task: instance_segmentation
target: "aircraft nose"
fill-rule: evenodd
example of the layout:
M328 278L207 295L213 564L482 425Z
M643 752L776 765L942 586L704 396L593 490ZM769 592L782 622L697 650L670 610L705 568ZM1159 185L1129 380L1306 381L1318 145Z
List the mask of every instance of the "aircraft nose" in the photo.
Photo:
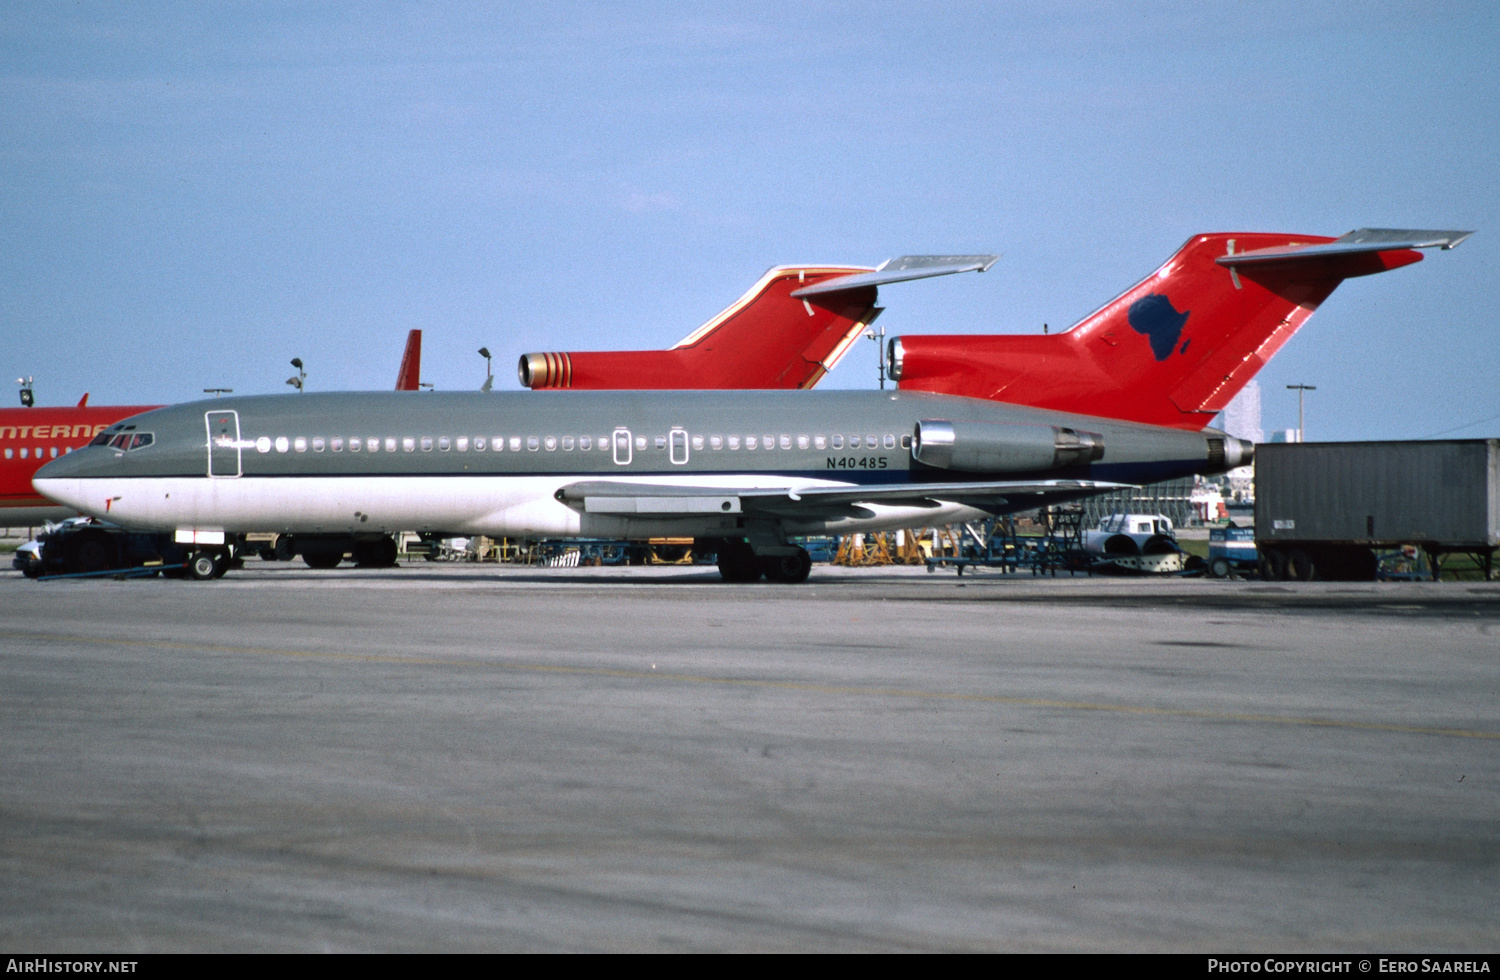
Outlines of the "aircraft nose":
M33 482L38 484L44 480L68 479L98 475L103 472L100 464L106 461L96 452L90 451L87 447L64 455L43 465L35 474Z

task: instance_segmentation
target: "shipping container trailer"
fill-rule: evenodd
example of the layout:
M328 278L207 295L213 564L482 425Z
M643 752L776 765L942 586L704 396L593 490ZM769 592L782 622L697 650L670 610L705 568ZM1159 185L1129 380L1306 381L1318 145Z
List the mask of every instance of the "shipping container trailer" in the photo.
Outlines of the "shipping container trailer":
M1458 553L1471 555L1489 580L1496 548L1500 543L1500 439L1264 444L1256 447L1255 524L1262 579L1368 580L1376 577L1376 550L1415 545L1426 551L1435 580L1440 576L1442 557Z

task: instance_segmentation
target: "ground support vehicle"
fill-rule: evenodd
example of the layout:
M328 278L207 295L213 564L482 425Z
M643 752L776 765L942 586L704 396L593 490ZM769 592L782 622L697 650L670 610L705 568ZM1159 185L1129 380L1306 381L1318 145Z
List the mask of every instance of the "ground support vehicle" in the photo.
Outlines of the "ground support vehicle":
M1216 579L1257 574L1259 566L1259 555L1256 548L1254 527L1242 527L1231 525L1211 528L1209 532L1209 550L1207 564L1208 574Z
M1378 575L1377 551L1416 545L1425 553L1435 581L1441 577L1443 559L1454 554L1469 554L1486 580L1493 576L1494 552L1500 544L1500 439L1269 444L1256 447L1256 540L1261 578L1271 580L1372 580Z
M180 544L169 534L133 532L94 518L79 517L51 527L38 538L38 559L22 572L31 578L46 579L68 576L177 574L199 579L218 578L237 560L231 547L221 552L196 551L191 544Z

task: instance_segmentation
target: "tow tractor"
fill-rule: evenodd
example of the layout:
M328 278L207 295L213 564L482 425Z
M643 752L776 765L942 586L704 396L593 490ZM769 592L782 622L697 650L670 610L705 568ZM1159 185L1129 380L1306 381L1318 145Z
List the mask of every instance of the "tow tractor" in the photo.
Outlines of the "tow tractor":
M15 563L27 577L41 579L65 577L176 575L202 580L220 577L238 558L201 551L179 544L169 534L134 532L92 517L77 517L49 526L36 540L20 549ZM25 551L26 559L22 565L21 551Z

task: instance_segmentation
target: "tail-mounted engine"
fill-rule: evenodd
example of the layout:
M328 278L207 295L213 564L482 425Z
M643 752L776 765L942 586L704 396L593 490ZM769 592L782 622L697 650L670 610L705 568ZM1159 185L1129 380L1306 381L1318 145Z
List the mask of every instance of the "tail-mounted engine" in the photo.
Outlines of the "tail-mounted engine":
M941 420L923 420L916 424L912 442L912 457L925 465L958 471L995 473L1043 471L1090 463L1102 459L1105 451L1104 437L1100 434L1053 426Z

